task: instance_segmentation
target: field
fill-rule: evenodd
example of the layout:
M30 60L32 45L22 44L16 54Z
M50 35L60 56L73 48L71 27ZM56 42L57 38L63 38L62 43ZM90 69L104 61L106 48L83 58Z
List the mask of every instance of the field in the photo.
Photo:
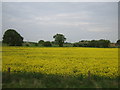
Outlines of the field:
M110 88L110 87L117 88L118 86L118 77L119 79L118 72L118 48L87 48L69 47L65 47L61 48L57 47L47 47L49 48L43 47L3 47L2 56L2 62L3 82L3 88L8 87L24 87L47 88L59 87L68 88L101 88L105 87ZM10 73L8 73L8 68L10 68Z

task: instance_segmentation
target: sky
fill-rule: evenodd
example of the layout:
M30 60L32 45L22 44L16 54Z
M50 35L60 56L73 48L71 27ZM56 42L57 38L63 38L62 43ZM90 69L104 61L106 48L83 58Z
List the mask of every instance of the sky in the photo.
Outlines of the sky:
M116 42L118 39L118 3L116 2L3 2L2 5L2 35L8 29L15 29L20 35L24 37L24 41L33 41L38 42L39 40L52 41L54 41L53 36L58 33L63 34L67 38L66 42L75 42L83 40L93 40L104 39L109 40L112 42Z

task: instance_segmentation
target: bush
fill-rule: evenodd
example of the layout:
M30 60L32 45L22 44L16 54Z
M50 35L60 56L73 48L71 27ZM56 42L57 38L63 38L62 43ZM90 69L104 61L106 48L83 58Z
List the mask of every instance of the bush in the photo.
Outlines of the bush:
M25 45L29 47L31 45L27 44Z
M38 43L33 44L36 46L38 46Z
M37 43L42 44L44 43L44 40L41 40Z
M51 42L49 41L47 41L43 43L43 46L50 47L52 46Z
M74 42L73 47L79 47L79 43L75 43Z

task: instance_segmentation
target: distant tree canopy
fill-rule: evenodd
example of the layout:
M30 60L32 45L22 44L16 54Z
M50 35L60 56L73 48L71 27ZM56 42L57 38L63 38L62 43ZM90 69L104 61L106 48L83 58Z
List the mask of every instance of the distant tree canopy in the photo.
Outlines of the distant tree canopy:
M3 41L1 42L8 44L10 46L22 46L23 41L23 37L17 32L13 29L9 29L4 33L3 37Z
M41 40L37 43L42 44L44 43L44 40Z
M52 37L55 38L55 42L60 46L58 47L63 47L64 42L66 39L64 35L62 34L57 34Z
M118 45L120 45L120 40L119 40L115 43Z
M47 41L43 43L43 46L50 47L52 46L51 42L49 41Z
M41 40L37 42L39 43L31 42L26 42L28 43L24 42L23 44L23 38L16 30L12 29L7 29L9 30L5 31L5 33L4 33L2 42L5 43L4 45L8 44L10 46L20 46L24 45L29 46L44 46L46 47L57 46L56 44L60 45L59 46L59 47L63 47L63 45L66 47L73 47L71 46L76 47L97 47L104 48L111 47L111 42L108 40L101 39L99 40L92 40L90 41L86 40L82 40L78 42L73 43L67 42L65 42L66 40L65 36L62 34L57 34L52 37L56 40L49 42L51 41L47 41ZM120 46L120 40L118 40L115 45Z
M95 40L87 41L83 41L83 40L79 42L73 44L74 47L96 47L105 48L109 47L110 43L110 41L109 40L105 40L101 39L99 40Z
M91 40L93 41L89 42L89 46L92 47L98 47L105 48L109 47L110 41L109 40L105 40L101 39L102 40Z

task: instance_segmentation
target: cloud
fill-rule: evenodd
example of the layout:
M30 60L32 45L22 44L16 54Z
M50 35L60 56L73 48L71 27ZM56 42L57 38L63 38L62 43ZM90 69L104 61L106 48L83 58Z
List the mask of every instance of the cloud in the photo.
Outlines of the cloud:
M24 38L28 40L35 41L39 39L40 38L48 40L52 40L49 38L56 33L64 33L68 36L70 41L73 42L77 40L87 38L85 39L103 38L107 38L113 41L115 41L117 38L117 13L117 3L83 3L85 2L77 3L31 3L27 3L23 2L21 3L3 3L3 31L9 28L14 28L20 32L24 37ZM34 34L35 36L33 37L32 35ZM29 33L28 31L29 29Z
M72 26L77 26L86 25L97 24L92 22L86 21L84 20L89 20L90 17L85 14L81 13L60 13L58 14L46 16L42 16L34 17L33 18L37 24L46 25L46 26L51 25L57 25Z
M111 28L105 27L91 27L93 28L89 28L88 31L93 32L111 32Z

